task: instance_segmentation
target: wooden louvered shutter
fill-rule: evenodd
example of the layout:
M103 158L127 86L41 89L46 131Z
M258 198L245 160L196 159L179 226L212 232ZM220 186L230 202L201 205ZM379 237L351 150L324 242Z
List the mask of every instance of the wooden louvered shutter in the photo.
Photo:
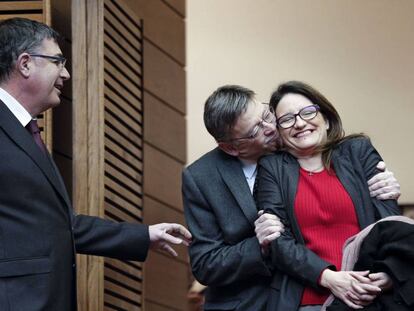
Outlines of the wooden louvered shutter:
M40 0L36 1L0 1L0 20L9 18L18 17L26 18L34 20L45 23L50 25L50 0ZM38 116L38 124L41 131L42 138L50 151L52 150L52 111L48 109L48 111Z
M126 221L140 224L142 220L143 140L142 69L142 26L140 20L133 17L130 12L126 13L121 1L104 0L104 114L105 124L104 128L105 136L104 145L105 149L104 208L106 218L117 221ZM105 259L104 268L104 305L106 310L141 310L142 304L142 264L135 262L126 262L110 259Z

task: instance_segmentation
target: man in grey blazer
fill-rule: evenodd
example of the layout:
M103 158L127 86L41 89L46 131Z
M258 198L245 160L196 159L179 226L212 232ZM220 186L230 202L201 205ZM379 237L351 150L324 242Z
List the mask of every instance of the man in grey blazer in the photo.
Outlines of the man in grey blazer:
M139 224L117 223L95 217L75 214L60 174L52 158L42 142L36 120L37 115L60 104L60 95L64 82L71 77L65 67L66 61L57 43L58 34L47 25L23 18L0 21L0 223L0 311L29 310L33 311L48 310L71 311L76 310L76 253L106 256L127 260L145 261L149 248L161 249L176 255L170 244L188 244L191 235L181 224L159 224L148 226Z
M278 135L274 116L268 106L256 101L254 92L240 86L231 85L218 88L207 100L205 104L204 119L205 125L210 134L216 139L218 146L187 167L183 172L182 187L186 221L193 236L193 241L189 249L192 271L197 280L207 286L204 310L264 310L268 298L270 281L275 268L269 265L266 255L268 243L279 236L283 227L276 216L267 214L259 217L252 194L256 175L256 164L261 155L276 151ZM391 173L385 170L370 181L372 194L384 199L390 196L399 196L399 185ZM255 221L257 225L257 239L255 232Z

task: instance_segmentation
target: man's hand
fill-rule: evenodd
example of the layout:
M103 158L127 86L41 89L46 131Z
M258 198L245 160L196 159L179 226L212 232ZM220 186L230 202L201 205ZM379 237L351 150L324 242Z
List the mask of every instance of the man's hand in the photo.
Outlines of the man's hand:
M398 199L401 194L400 190L400 186L393 173L387 170L386 166L384 162L380 161L377 166L377 169L381 171L381 172L377 174L369 180L368 179L368 184L371 197L375 197L380 200L394 199Z
M165 251L173 256L177 256L177 252L169 244L183 244L187 246L191 243L191 233L183 226L179 224L171 223L159 223L161 224L149 225L150 247L152 249Z
M274 240L280 236L284 229L284 227L277 216L269 213L264 213L262 210L258 212L259 218L255 222L255 230L256 236L259 242L263 254L267 254L269 244Z
M371 281L371 283L372 285L380 287L382 291L385 291L391 288L392 288L393 284L391 277L386 273L382 272L377 272L379 273L372 273L368 275L368 277Z

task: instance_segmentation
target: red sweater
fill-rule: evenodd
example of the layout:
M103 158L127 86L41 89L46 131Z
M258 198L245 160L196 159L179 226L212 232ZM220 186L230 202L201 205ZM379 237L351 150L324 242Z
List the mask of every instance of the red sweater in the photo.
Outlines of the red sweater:
M294 206L295 215L307 248L311 250L324 260L331 263L336 266L337 270L341 269L342 249L343 245L346 239L360 231L353 203L349 195L333 171L329 175L326 170L318 173L310 173L300 168L300 176ZM311 287L306 287L302 296L301 305L309 305L322 304L329 295L328 291L318 291Z

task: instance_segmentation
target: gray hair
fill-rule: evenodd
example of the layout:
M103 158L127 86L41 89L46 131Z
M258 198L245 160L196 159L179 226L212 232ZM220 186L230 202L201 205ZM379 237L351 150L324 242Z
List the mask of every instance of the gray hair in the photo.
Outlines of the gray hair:
M0 83L2 83L8 79L13 70L16 61L20 54L25 52L30 53L36 52L36 49L40 47L44 39L52 39L57 42L59 35L55 30L45 24L35 21L23 18L13 18L0 21Z
M248 105L254 98L255 94L252 90L236 85L226 85L219 88L211 94L205 102L204 113L204 123L209 133L215 138L217 142L224 141L231 139L230 135L230 131L234 126L241 114L247 110Z

